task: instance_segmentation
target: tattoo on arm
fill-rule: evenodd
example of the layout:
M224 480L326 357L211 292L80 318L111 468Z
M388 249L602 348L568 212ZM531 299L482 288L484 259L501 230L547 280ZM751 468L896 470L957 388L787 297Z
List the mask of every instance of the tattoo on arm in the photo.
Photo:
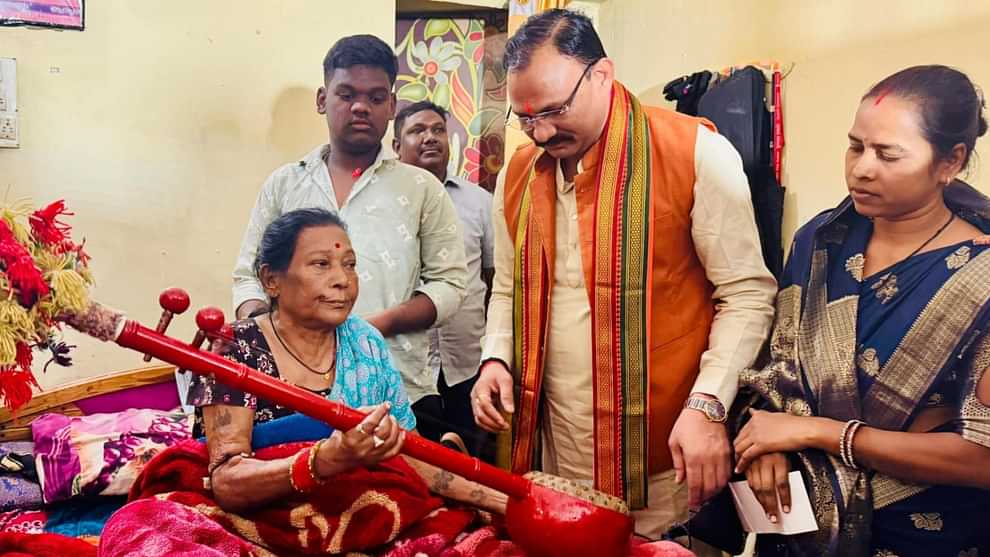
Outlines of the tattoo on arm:
M229 411L225 409L222 409L218 411L216 418L216 429L222 429L228 426L232 423L232 419L231 415Z
M469 495L470 499L470 502L479 506L484 503L486 499L486 495L484 489L477 487L471 491Z
M455 476L450 472L442 469L437 471L437 473L431 486L431 491L440 494L446 493L450 487L451 482L454 480Z
M208 451L210 456L208 469L211 473L228 462L234 456L250 453L250 436L253 414L251 410L221 405L203 407L203 423L206 434Z
M206 436L209 438L214 436L231 425L233 421L231 414L228 410L222 407L217 407L210 419L205 416L206 412L204 414L203 424Z

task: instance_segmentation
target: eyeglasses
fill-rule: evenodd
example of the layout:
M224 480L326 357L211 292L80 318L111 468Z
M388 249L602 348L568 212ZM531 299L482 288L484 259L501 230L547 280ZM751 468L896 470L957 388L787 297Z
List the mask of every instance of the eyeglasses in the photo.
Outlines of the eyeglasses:
M570 95L564 103L558 107L540 112L536 114L523 116L513 116L512 112L510 108L506 115L506 124L520 130L527 131L532 129L539 121L563 116L568 113L582 83L590 70L599 60L595 60L586 66Z

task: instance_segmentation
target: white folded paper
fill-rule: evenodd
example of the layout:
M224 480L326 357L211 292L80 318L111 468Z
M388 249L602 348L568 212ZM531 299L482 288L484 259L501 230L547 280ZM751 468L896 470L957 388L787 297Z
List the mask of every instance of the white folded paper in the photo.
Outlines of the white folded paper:
M809 496L799 471L791 471L788 477L790 485L791 504L789 513L780 512L776 523L771 522L755 494L746 481L730 482L730 488L740 520L745 531L753 533L768 533L790 535L816 531L818 526L811 507Z

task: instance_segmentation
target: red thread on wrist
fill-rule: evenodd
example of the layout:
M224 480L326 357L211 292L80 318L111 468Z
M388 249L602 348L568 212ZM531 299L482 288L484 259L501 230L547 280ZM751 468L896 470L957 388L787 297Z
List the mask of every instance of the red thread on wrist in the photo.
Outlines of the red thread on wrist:
M479 367L479 373L486 368L487 364L491 362L496 362L502 365L504 369L508 370L508 366L504 361L499 358L489 358L482 361Z

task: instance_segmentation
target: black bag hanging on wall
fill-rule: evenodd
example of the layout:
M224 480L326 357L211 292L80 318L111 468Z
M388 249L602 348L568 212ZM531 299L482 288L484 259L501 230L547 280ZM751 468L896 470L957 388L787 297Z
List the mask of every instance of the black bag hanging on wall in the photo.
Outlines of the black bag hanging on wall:
M703 95L698 106L698 115L711 120L741 155L745 173L749 182L765 263L773 275L779 278L783 268L782 226L784 191L773 175L771 145L773 134L771 115L766 106L766 80L761 70L748 66L719 81Z
M669 101L676 101L676 111L693 116L697 116L698 105L701 98L707 90L713 74L706 70L700 72L696 72L688 76L683 76L669 82L663 87L664 98Z

